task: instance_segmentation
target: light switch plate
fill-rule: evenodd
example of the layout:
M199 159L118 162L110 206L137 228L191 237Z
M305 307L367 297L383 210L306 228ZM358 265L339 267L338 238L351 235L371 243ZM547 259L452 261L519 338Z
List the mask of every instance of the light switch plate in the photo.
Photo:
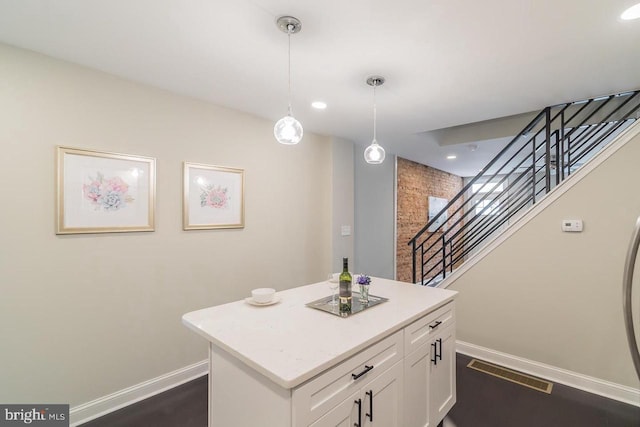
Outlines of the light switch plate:
M347 236L351 235L351 227L348 225L342 225L341 228L341 235L343 236Z

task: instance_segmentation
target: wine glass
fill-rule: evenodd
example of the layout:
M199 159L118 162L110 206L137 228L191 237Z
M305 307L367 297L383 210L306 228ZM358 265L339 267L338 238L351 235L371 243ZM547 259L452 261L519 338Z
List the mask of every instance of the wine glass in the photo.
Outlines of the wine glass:
M328 276L328 281L329 287L332 291L332 300L326 304L332 306L337 306L336 296L336 292L339 286L339 282L334 280L333 276L335 276L331 272Z

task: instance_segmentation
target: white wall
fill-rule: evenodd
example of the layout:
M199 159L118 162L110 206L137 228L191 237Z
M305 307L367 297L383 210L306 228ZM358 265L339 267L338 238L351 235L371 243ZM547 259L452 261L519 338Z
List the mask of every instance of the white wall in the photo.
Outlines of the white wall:
M364 147L355 144L354 148L355 172L355 222L357 226L355 233L355 264L351 271L374 276L395 279L395 190L396 161L394 155L387 155L383 163L379 165L367 164L364 159Z
M640 174L637 164L640 157L640 128L636 125L634 138L491 252L452 282L450 288L460 292L457 302L457 338L462 341L618 384L638 388L640 384L634 371L626 339L622 311L622 277L625 255L636 219L640 214L640 198L636 189ZM580 233L563 233L560 228L562 219L577 219L584 220L584 231ZM638 287L640 281L636 279L636 297L635 314L638 315Z
M331 141L306 132L303 142L296 147L278 145L272 135L272 122L125 80L0 44L0 196L2 200L0 250L0 403L55 402L77 405L205 359L207 344L181 324L181 316L189 311L246 297L252 288L270 285L280 290L324 279L331 266ZM54 146L60 145L157 157L156 232L57 236L54 232ZM245 168L246 227L241 230L182 231L182 161Z

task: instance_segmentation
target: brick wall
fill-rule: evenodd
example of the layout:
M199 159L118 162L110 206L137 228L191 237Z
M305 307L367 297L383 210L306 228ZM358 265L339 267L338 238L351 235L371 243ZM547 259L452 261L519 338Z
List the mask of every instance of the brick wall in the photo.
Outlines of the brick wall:
M433 168L398 157L397 162L397 253L397 280L412 282L412 258L411 247L407 244L421 228L427 224L428 216L428 196L444 198L450 201L463 187L463 179L458 176ZM453 222L460 214L455 217L451 216L460 204L456 204L448 210L449 223Z

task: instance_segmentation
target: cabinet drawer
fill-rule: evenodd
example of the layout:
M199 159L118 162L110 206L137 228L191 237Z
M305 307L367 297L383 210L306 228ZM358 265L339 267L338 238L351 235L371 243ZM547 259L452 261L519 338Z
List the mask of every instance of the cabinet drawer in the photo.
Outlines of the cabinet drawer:
M373 379L385 371L403 358L403 331L399 331L358 353L345 361L323 373L306 383L293 390L292 398L293 402L293 426L307 426L333 408L360 388L362 383Z
M455 323L455 309L454 302L451 302L420 319L414 322L405 328L404 341L404 350L407 355L411 353L417 349L439 331L452 325Z

